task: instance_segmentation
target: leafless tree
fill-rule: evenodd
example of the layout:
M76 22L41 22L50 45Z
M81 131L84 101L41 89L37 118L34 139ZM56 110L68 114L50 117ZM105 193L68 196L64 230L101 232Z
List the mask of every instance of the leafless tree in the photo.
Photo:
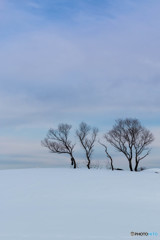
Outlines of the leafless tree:
M122 119L116 120L116 122L112 129L107 133L104 136L104 137L108 143L109 142L114 148L120 152L122 152L128 160L130 170L133 171L133 169L137 172L138 168L139 162L143 159L148 155L149 155L151 149L148 147L152 142L154 139L153 134L148 130L141 125L140 121L136 119L126 118L127 119ZM133 158L135 161L135 167L133 168Z
M98 141L100 145L102 145L104 147L106 155L107 155L107 159L108 157L110 161L110 165L113 172L114 169L113 162L113 160L110 154L109 154L107 145L99 141Z
M65 124L59 124L58 127L58 129L49 129L47 136L42 142L42 144L43 146L48 148L52 153L65 154L69 154L71 159L71 166L72 164L75 169L76 167L76 162L74 157L73 156L73 151L75 146L76 145L72 143L70 139L69 141L69 134L72 127L71 125Z
M91 160L91 156L93 152L94 144L95 143L98 132L98 129L96 128L92 128L84 122L83 122L79 125L79 129L76 132L76 133L83 148L84 148L87 160L87 166L89 170L90 168Z

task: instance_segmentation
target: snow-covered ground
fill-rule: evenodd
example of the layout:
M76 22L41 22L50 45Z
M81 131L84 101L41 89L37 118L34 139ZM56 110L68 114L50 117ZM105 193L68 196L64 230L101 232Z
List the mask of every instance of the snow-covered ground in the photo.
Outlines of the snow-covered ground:
M75 169L27 169L23 170L0 170L0 239L5 240L105 240L146 239L150 240L155 239L160 239L160 173L159 169L134 173L136 172L100 170ZM136 232L147 232L151 233L156 232L158 236L135 237L130 235L131 231Z

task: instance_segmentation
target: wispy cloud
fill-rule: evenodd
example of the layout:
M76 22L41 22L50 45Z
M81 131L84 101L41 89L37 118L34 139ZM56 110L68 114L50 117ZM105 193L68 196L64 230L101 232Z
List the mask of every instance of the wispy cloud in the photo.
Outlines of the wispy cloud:
M28 5L29 6L33 8L38 9L42 8L41 4L36 3L38 2L31 1L27 3Z

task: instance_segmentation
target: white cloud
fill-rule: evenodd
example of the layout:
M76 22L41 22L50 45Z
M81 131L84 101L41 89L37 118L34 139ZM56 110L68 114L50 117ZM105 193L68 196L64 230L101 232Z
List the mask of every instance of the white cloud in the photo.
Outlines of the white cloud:
M42 8L43 7L39 4L33 1L26 3L29 4L27 5L33 8L38 9Z

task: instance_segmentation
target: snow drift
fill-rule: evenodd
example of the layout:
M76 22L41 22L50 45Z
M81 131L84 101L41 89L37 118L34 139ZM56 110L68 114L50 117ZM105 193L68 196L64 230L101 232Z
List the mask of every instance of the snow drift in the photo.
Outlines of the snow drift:
M1 195L0 202L0 239L7 240L98 240L121 240L129 239L133 240L138 239L159 239L155 236L149 237L131 236L131 232L156 232L160 238L160 174L157 174L153 171L136 172L120 171L76 169L27 169L23 170L0 170L0 191Z

